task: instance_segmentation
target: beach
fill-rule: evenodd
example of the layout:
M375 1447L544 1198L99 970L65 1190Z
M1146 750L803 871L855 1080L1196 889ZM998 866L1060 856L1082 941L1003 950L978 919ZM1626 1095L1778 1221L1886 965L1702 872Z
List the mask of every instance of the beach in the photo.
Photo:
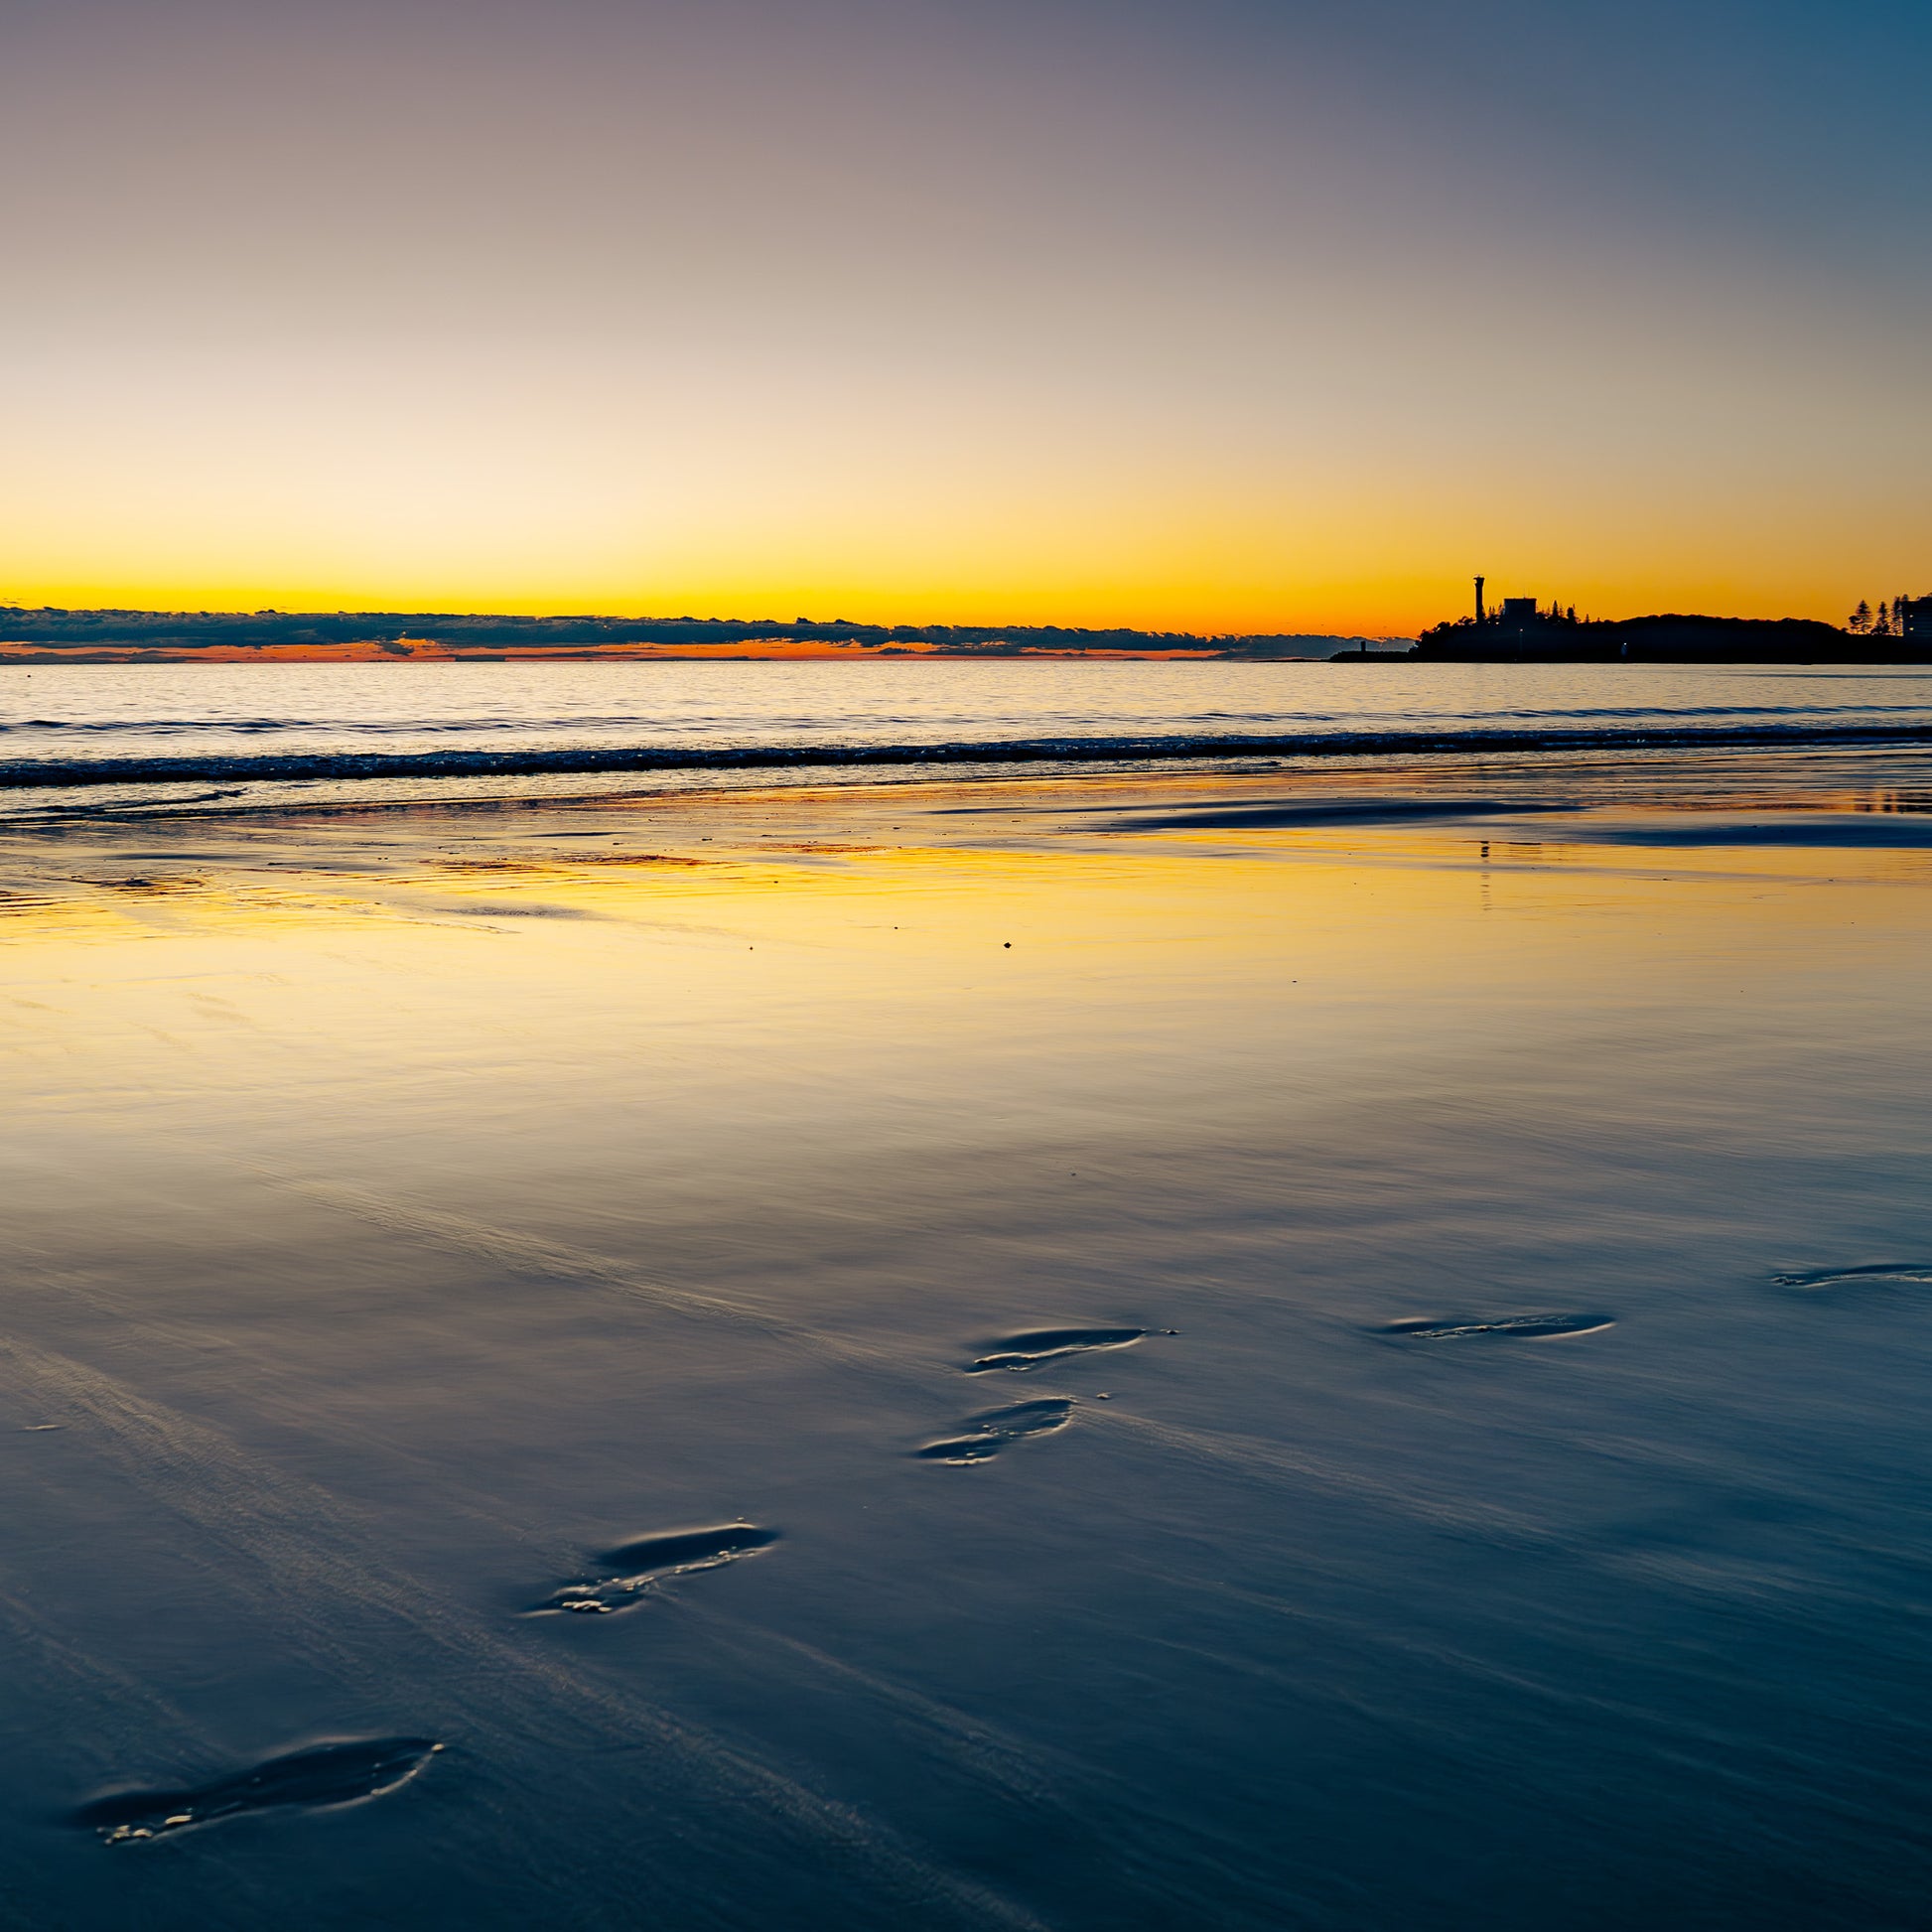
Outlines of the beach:
M969 1927L1913 1926L1923 1913L1924 1616L1932 1246L1924 1233L1932 787L1911 745L1814 745L980 770L800 771L424 790L17 792L0 831L7 1061L0 1613L8 1632L0 1910L20 1926Z

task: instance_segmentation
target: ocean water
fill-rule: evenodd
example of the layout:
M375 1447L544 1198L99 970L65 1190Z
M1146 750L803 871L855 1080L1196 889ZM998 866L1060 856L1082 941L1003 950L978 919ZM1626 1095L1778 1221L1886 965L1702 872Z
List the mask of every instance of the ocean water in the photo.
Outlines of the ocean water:
M1909 742L1190 761L836 769L529 794L481 779L17 795L0 821L0 1923L49 1928L607 1928L1114 1932L1917 1928L1929 1886L1932 1375L1932 755ZM1516 693L1548 711L1565 671Z
M1922 671L1831 667L1517 666L1327 663L885 662L869 663L180 665L0 668L0 791L56 788L112 800L129 783L153 787L378 780L418 795L437 782L652 771L702 781L705 772L759 767L1102 762L1377 753L1415 746L1461 753L1631 745L1841 742L1932 732L1932 676Z

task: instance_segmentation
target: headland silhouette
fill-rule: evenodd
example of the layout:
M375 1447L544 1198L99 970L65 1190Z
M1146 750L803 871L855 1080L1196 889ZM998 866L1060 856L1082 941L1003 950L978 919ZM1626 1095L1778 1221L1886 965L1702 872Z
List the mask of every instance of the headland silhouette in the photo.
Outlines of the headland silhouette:
M1932 596L1881 598L1875 614L1863 599L1842 628L1821 621L1792 618L1770 620L1674 613L1607 621L1580 618L1574 606L1542 605L1533 597L1506 597L1493 607L1485 601L1486 578L1474 577L1474 609L1470 614L1425 629L1409 656L1433 661L1543 662L1815 662L1871 663L1932 661Z

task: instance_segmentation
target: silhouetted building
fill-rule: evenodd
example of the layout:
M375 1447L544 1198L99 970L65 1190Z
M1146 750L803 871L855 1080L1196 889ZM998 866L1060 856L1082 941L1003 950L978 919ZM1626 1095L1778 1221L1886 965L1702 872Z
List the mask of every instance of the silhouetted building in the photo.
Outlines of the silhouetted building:
M1726 618L1693 614L1657 614L1609 621L1580 620L1574 608L1540 607L1534 598L1510 597L1493 606L1485 600L1486 579L1475 578L1475 613L1424 629L1412 653L1423 659L1500 662L1805 662L1826 663L1932 662L1932 595L1897 598L1890 604L1886 628L1845 629L1819 620Z
M1545 611L1533 597L1505 597L1498 608L1478 621L1477 629L1484 647L1500 654L1550 655L1563 654L1574 645L1575 618L1553 604Z

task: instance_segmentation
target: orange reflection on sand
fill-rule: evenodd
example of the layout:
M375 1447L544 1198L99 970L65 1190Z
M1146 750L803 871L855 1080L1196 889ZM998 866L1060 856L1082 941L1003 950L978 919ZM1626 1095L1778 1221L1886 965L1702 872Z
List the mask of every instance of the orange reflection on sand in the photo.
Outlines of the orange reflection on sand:
M1080 814L1149 780L1015 787L1007 814L982 817L987 788L932 786L381 811L15 827L5 841L0 926L16 1019L8 1077L15 1109L68 1109L116 1092L121 1106L176 1106L200 1090L274 1112L296 1091L421 1079L446 1092L493 1067L540 1115L557 1078L590 1092L637 1079L684 1104L727 1064L744 1080L764 1054L861 1106L864 1080L919 1077L976 1095L995 1069L1020 1105L1045 1063L1098 1054L1085 1079L1115 1105L1157 1105L1162 1080L1251 1082L1254 1066L1357 1064L1507 1040L1540 1014L1634 1010L1748 994L1763 1012L1854 957L1869 972L1915 972L1928 921L1925 852L1753 847L1687 851L1586 843L1573 829L1336 825L1121 835ZM1197 802L1216 788L1196 777L1177 794Z

